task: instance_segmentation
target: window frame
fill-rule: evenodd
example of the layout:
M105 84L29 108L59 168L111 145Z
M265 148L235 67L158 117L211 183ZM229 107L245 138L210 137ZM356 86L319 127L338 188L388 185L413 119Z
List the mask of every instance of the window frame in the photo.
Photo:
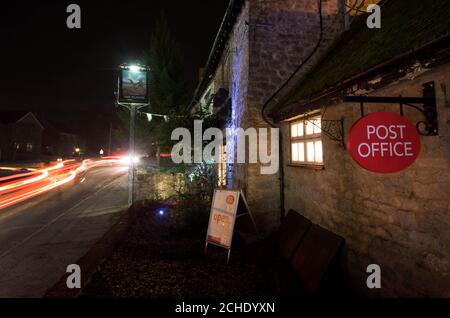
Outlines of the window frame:
M307 126L307 122L315 120L322 120L321 115L315 114L295 120L289 122L289 166L295 166L311 168L320 170L324 168L323 152L322 129L318 133L306 134ZM307 160L308 152L307 147L307 143L313 141L315 149L315 142L320 140L322 147L322 161L320 162L315 161L315 157L313 162ZM303 150L304 157L304 161L294 161L292 155L292 150L293 144L297 143L303 143L304 151ZM292 126L303 123L303 135L294 137L292 135ZM316 155L316 151L314 149L314 156ZM311 123L313 126L313 131L315 126ZM322 122L321 125L322 128Z

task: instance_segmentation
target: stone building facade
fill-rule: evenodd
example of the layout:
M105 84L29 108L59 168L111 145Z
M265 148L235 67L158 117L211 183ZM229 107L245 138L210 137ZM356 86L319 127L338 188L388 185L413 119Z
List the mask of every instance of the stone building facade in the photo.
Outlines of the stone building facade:
M338 0L283 0L275 1L250 0L246 1L231 1L211 52L203 78L200 83L192 103L193 107L209 107L211 112L218 114L223 120L223 128L253 128L271 127L262 116L262 109L265 102L294 71L302 60L308 60L305 70L317 63L321 54L327 50L344 29L345 13L344 1ZM227 187L243 189L250 207L260 228L264 231L270 231L276 228L282 215L279 174L265 175L260 172L261 163L234 164L228 163L226 169ZM227 155L235 159L237 150L235 144L226 149ZM315 53L313 58L308 58L311 52Z
M281 129L281 169L278 175L260 175L260 164L227 164L227 187L243 189L259 226L269 230L277 227L280 216L293 209L320 225L342 236L346 243L342 264L348 278L349 286L361 294L377 297L420 296L450 297L450 94L450 53L449 40L450 0L410 1L406 7L401 0L381 1L382 29L367 29L366 15L346 10L353 1L327 0L320 1L300 0L266 1L231 1L193 101L193 107L206 106L223 120L223 127L267 127L271 124ZM393 97L423 97L423 85L432 85L435 95L438 129L437 135L421 136L421 152L414 164L404 171L391 174L379 174L362 169L352 158L345 146L350 128L363 115L358 104L344 102L344 97L350 95ZM382 289L369 289L366 284L368 264L376 264L381 267ZM363 113L382 112L399 112L399 104L366 104ZM424 121L423 113L411 107L404 107L402 115L413 124ZM309 128L311 149L294 146L300 139L299 126L305 134ZM236 154L236 147L226 151ZM418 105L419 110L424 110L424 105Z
M271 116L281 127L283 136L285 200L286 210L292 209L345 238L346 253L343 265L348 274L350 285L362 294L385 297L450 297L450 105L448 91L450 84L450 62L448 28L450 1L432 1L426 4L415 0L406 7L399 0L390 0L382 7L384 28L376 32L365 28L365 20L355 21L350 29L313 69L275 106L269 111ZM343 96L354 95L393 97L423 97L423 85L431 84L435 92L438 127L438 135L420 136L421 152L414 164L404 171L391 174L381 174L364 170L352 158L345 146L351 126L362 116L359 104L343 102ZM292 127L298 122L310 118L320 118L322 125L322 163L318 165L297 164L293 159ZM378 264L381 269L381 289L368 289L366 284L367 274L366 269L369 264ZM325 134L326 123L343 122L343 143L334 140ZM364 115L376 112L399 112L399 104L365 104ZM421 111L406 106L402 115L414 125L425 119ZM423 21L433 21L433 28L424 28ZM420 110L424 105L416 105ZM330 128L329 133L336 135Z
M369 264L379 264L382 270L382 288L379 292L381 296L450 296L450 172L449 157L450 127L448 123L450 108L446 106L443 92L437 90L440 136L421 137L422 149L419 158L409 169L392 175L378 174L364 170L354 161L346 149L326 136L322 138L324 168L318 169L290 165L290 142L284 142L285 184L285 202L287 210L292 209L301 213L316 223L344 237L348 248L348 270L358 289L370 293L365 286L367 276L366 269ZM450 86L450 65L439 70L374 91L368 96L420 96L422 84L432 81ZM359 105L342 103L328 106L322 120L344 119L344 131L348 136L351 126L361 117ZM397 106L370 105L364 109L368 114L377 111L391 112L397 110ZM413 123L422 120L420 114L407 108L404 115ZM282 127L283 134L288 141L290 125L286 122Z

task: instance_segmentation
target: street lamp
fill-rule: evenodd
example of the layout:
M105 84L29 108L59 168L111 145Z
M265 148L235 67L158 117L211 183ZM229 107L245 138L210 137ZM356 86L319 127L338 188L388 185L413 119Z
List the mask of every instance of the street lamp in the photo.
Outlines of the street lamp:
M134 73L139 72L141 69L141 67L137 65L130 65L129 68L130 71Z

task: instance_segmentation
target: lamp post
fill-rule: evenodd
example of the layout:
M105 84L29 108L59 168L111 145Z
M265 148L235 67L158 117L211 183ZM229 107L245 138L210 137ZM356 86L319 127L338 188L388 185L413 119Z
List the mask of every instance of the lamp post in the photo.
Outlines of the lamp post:
M149 68L139 65L122 65L120 68L120 72L118 84L118 105L126 107L130 110L130 121L129 144L129 151L128 155L129 161L128 188L128 203L131 207L134 202L134 186L135 164L135 122L137 109L148 106L149 104L148 84Z
M111 147L112 131L112 122L110 122L109 129L109 133L108 148L108 156L111 156Z
M134 202L134 175L135 171L134 169L135 147L135 127L136 107L131 105L130 110L130 121L129 144L129 153L128 155L130 159L129 162L129 166L128 183L129 185L128 190L128 204L131 206Z

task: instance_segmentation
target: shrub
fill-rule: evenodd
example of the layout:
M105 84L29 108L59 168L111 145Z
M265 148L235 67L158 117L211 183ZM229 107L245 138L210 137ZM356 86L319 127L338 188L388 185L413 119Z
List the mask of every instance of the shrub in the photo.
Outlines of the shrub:
M206 235L206 230L207 228L213 192L217 184L217 175L214 163L212 164L203 163L198 165L193 166L185 172L187 186L185 192L178 192L178 196L177 213L180 217L183 227L184 232L190 235L199 236Z

